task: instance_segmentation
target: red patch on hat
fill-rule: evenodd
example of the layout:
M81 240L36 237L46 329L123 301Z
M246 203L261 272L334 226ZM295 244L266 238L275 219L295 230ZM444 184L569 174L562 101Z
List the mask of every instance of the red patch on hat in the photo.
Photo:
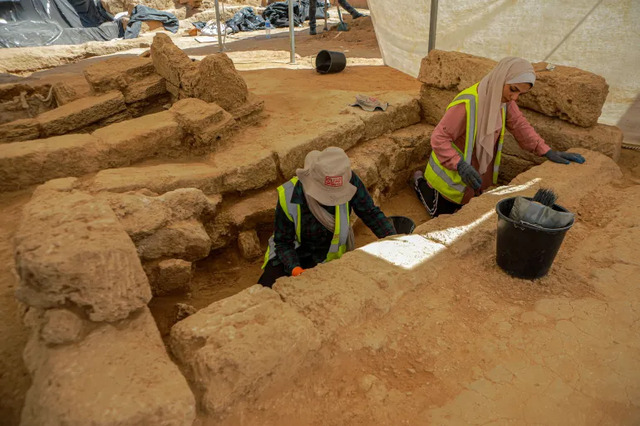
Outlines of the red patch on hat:
M341 176L326 176L325 179L325 183L324 181L325 186L336 187L341 187L343 184L343 177Z

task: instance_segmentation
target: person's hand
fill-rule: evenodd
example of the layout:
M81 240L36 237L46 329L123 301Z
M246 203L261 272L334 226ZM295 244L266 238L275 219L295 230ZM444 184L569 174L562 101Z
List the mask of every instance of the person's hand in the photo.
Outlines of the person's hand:
M457 170L464 183L475 191L479 189L482 183L482 179L479 173L472 166L461 159L457 166Z
M304 269L299 266L297 267L296 267L292 270L292 274L290 274L294 277L296 277L298 276L304 272Z
M556 163L565 164L570 164L570 162L575 162L581 164L585 162L585 158L581 155L576 153L561 152L552 150L549 150L544 156L551 161Z

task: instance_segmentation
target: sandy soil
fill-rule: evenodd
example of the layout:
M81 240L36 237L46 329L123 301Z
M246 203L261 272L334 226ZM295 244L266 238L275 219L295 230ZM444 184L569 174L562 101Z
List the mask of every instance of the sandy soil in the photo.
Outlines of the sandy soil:
M16 228L19 222L22 208L30 198L30 191L21 191L16 193L0 194L0 424L17 424L25 394L30 384L30 379L22 360L22 352L27 339L26 330L22 324L21 315L22 309L14 295L14 291L18 284L13 261L13 246L12 239Z

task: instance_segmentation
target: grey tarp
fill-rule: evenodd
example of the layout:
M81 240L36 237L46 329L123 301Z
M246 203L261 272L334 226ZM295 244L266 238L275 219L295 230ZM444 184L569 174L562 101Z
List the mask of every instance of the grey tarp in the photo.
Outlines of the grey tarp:
M0 17L8 23L0 23L0 47L25 47L34 46L78 44L90 41L103 41L121 37L123 32L119 22L114 22L112 17L102 6L100 0L23 0L19 2L0 1Z

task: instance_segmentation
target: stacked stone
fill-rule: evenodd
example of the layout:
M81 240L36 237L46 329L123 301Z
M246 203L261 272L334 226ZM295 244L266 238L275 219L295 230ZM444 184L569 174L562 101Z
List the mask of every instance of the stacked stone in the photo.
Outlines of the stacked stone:
M518 105L527 119L551 148L562 151L579 147L601 152L615 160L619 158L623 136L619 128L597 123L608 92L608 86L603 77L576 68L561 66L547 67L547 63L533 63L537 79L533 89L519 98ZM420 101L424 121L435 126L444 114L447 106L459 92L480 81L497 64L493 60L458 52L432 50L422 61L418 79L422 82ZM514 138L506 132L500 175L501 182L508 182L516 176L536 164L542 163L542 159L521 149Z
M123 226L107 202L80 191L49 185L38 189L24 209L23 219L16 235L16 268L21 280L16 296L29 307L24 320L32 331L23 356L32 379L23 410L21 424L118 425L160 424L173 425L192 424L196 414L195 399L185 379L169 358L147 305L151 297L151 290L134 245Z

